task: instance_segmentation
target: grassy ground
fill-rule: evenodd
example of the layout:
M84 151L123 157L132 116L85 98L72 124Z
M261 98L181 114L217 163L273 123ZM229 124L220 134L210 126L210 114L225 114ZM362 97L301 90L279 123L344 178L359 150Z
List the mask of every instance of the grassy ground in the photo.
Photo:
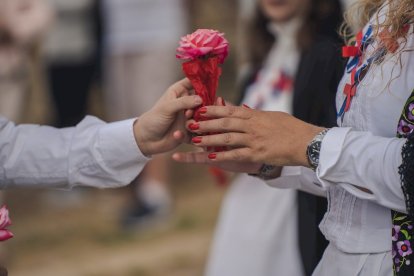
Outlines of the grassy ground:
M118 275L133 276L178 275L201 275L208 250L219 205L224 189L215 186L205 170L195 167L175 166L176 178L182 183L174 185L176 204L174 212L167 221L138 231L123 232L117 223L119 212L125 204L127 189L98 191L83 190L80 196L82 200L70 208L64 208L45 202L45 191L14 191L7 194L13 218L13 231L16 237L7 243L7 261L5 265L13 276L27 275L94 276Z

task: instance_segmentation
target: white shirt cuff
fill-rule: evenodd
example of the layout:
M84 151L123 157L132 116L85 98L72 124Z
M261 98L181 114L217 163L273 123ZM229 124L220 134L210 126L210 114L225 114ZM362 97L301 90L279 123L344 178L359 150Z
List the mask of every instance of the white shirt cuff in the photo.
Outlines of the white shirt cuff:
M348 128L342 127L340 128L336 127L329 130L326 134L322 141L321 149L320 154L319 160L319 164L316 170L316 174L323 188L327 188L329 186L333 184L328 181L324 180L324 176L328 175L339 159L342 151L343 145L347 135L352 128Z
M99 148L102 158L106 165L112 168L125 167L126 164L134 164L132 163L141 164L151 159L143 155L138 146L134 137L133 126L136 119L130 119L107 124L100 129L99 138Z

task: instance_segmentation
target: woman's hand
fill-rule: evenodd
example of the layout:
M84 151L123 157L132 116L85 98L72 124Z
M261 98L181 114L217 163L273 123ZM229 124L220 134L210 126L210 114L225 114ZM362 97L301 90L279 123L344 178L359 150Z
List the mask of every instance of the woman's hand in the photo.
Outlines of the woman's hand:
M190 120L188 123L188 129L197 134L210 133L222 133L217 134L193 137L192 141L194 145L202 147L212 147L227 146L229 150L221 152L213 152L208 154L208 158L214 162L234 161L239 162L248 162L258 164L264 163L279 166L294 165L309 166L306 154L307 146L310 142L323 128L306 123L286 113L280 112L269 112L250 109L245 107L227 106L209 106L201 109L202 115L213 119L205 121L197 122ZM200 158L192 153L181 153L175 156L175 160L190 160Z
M257 174L261 168L262 164L249 162L223 162L213 161L208 158L209 152L200 149L200 151L196 152L192 152L186 153L178 152L173 154L172 157L175 161L183 163L200 164L213 165L221 169L232 172L241 172L253 174ZM215 104L217 106L233 106L233 104L226 102L222 97L218 97ZM192 110L188 110L186 114L187 118L191 118L193 114Z
M168 88L166 92L150 110L137 119L134 125L134 135L137 143L141 151L144 155L150 155L165 152L173 149L188 138L187 132L185 128L185 121L189 118L184 114L186 110L194 108L201 104L202 100L199 96L193 95L191 83L188 79L183 79Z

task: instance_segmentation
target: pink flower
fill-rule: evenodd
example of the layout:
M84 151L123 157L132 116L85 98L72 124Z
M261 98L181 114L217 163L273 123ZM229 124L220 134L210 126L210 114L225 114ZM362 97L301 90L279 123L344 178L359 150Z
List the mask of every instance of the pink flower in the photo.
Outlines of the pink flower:
M224 34L219 32L215 30L205 29L199 29L191 34L182 37L180 41L180 45L177 49L176 57L180 59L188 59L193 60L207 55L219 57L219 62L223 63L228 54L228 49L229 45L228 41L224 38Z
M398 241L397 244L398 253L403 257L410 255L414 252L412 251L410 241L406 240L403 241Z
M11 221L9 217L9 212L6 206L2 206L0 209L0 241L4 241L13 237L13 235L9 230L5 229L6 227L11 225Z
M399 225L393 225L392 232L392 241L397 241L399 237L400 229L401 231L401 226Z

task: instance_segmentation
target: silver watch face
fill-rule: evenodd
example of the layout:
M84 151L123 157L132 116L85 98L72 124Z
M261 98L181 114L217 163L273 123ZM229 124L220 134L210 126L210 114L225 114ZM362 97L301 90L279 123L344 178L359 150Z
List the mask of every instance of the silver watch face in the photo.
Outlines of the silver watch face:
M315 137L310 143L307 148L307 157L310 165L313 170L316 170L319 164L320 153L322 144L322 140L328 131L330 129L325 129L317 135Z

